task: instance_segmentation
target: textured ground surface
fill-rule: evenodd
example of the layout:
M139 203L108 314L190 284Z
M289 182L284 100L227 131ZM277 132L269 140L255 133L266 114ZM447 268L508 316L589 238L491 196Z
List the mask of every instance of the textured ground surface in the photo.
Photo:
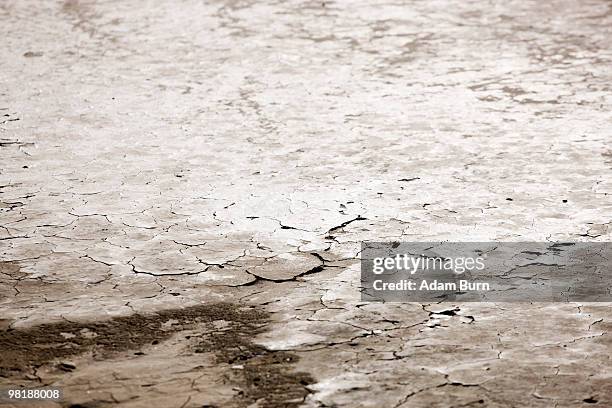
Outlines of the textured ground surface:
M54 384L65 388L66 406L104 407L118 403L128 407L276 406L451 407L549 407L612 406L612 309L604 304L360 304L358 247L361 240L610 240L612 236L612 97L612 3L604 0L424 1L129 1L4 1L0 8L0 384Z

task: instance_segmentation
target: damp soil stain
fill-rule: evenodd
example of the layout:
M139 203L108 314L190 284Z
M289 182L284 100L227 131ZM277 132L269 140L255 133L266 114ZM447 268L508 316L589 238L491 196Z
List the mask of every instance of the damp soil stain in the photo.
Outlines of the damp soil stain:
M5 329L0 331L0 378L15 379L24 377L38 367L51 364L61 364L61 359L90 352L95 360L113 359L120 351L137 350L152 344L157 344L169 338L173 334L202 324L207 330L193 351L197 353L214 353L218 365L226 364L233 374L232 379L239 391L233 400L234 406L241 407L256 403L260 408L297 407L311 391L307 387L315 381L308 373L294 372L293 366L299 357L291 353L269 350L253 342L254 335L264 331L270 316L266 312L252 308L246 308L230 303L216 303L195 306L186 308L160 311L155 314L123 316L104 321L85 323L67 321L40 325L25 329ZM220 326L212 322L224 322ZM239 370L230 369L238 366Z

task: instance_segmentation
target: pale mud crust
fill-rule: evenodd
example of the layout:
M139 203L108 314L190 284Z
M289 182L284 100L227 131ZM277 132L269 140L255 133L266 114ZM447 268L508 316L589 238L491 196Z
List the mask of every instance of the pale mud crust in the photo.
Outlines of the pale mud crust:
M406 407L612 407L612 311L609 304L366 303L360 300L359 257L361 241L612 241L612 69L612 4L606 0L416 1L220 1L0 0L0 330L2 334L0 385L54 385L64 388L65 401L31 406L198 408L206 406Z

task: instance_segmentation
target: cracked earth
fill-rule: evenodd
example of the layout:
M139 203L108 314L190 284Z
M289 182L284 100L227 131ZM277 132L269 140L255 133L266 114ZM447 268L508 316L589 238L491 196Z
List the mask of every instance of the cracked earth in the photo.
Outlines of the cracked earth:
M361 241L609 241L612 237L612 149L611 124L612 3L605 0L415 1L210 1L146 2L5 0L0 3L0 306L0 386L62 386L65 401L32 404L43 407L353 407L612 407L612 311L609 304L447 303L368 303L360 301L359 254Z

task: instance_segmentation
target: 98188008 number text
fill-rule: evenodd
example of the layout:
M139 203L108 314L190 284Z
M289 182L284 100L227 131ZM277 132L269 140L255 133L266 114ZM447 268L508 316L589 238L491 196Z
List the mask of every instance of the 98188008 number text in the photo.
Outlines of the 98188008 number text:
M30 400L55 400L57 401L62 399L62 391L58 388L21 388L15 387L13 388L6 388L0 389L0 401L13 401L11 402Z

